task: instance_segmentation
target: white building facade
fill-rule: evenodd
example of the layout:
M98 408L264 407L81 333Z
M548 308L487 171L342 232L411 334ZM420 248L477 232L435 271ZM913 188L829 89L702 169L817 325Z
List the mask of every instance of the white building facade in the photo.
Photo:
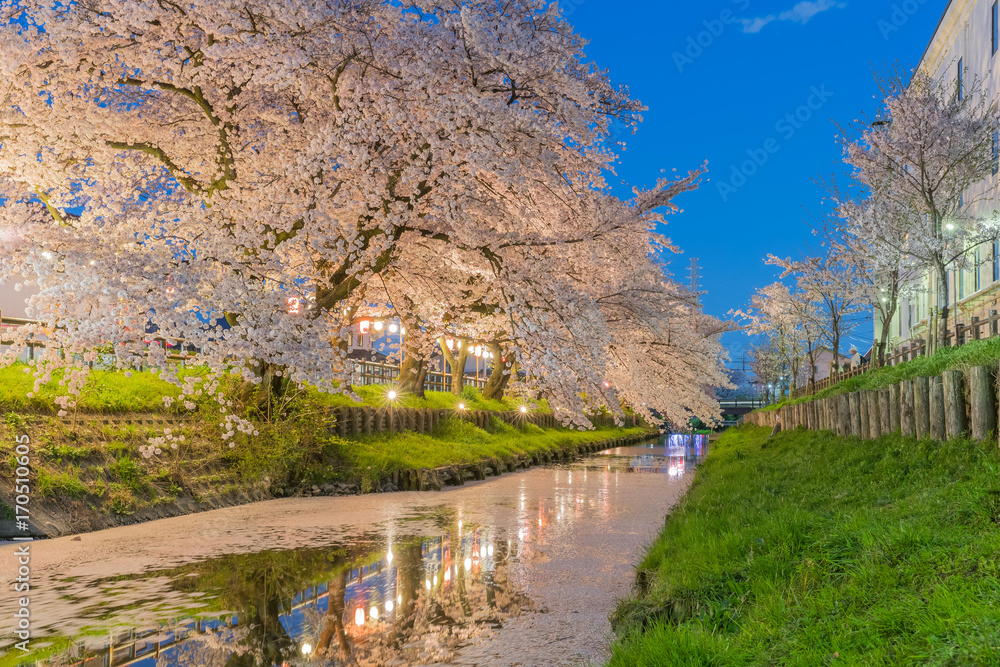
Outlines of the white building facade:
M997 0L950 0L920 61L919 68L941 83L954 83L957 92L965 82L980 81L990 102L1000 111L1000 7ZM968 248L968 268L950 271L948 276L949 302L953 309L948 322L953 332L956 321L970 325L975 317L984 319L1000 309L1000 250L997 243ZM929 318L941 302L936 278L932 273L921 284L921 292L901 302L891 323L890 338L894 347L899 348L928 338ZM967 194L977 207L972 213L977 216L990 217L1000 206L994 197L983 199L981 194L990 188L995 192L998 176L996 166L992 177ZM878 340L880 326L876 315L874 340ZM994 147L1000 147L1000 138L994 136Z

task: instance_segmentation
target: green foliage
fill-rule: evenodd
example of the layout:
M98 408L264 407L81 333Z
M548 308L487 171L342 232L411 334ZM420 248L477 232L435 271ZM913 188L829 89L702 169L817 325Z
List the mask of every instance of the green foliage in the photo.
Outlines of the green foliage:
M51 497L57 495L64 495L74 499L83 498L88 492L88 488L80 479L80 469L76 466L69 466L63 472L53 473L43 468L38 471L37 490L42 497Z
M635 595L621 603L613 618L620 637L612 651L611 665L824 665L995 664L1000 637L1000 565L995 556L1000 548L1000 458L995 447L960 439L944 443L889 436L873 441L837 437L829 432L786 431L768 441L769 428L745 427L727 432L713 448L681 505L675 509L638 569Z
M966 369L973 366L995 364L1000 357L1000 337L986 340L974 341L958 347L947 347L939 349L933 356L919 358L894 366L886 366L842 381L815 394L784 401L764 408L766 412L788 405L792 405L855 391L876 389L916 377L940 375L943 371L953 369Z
M18 414L13 412L7 412L5 415L5 424L11 429L22 433L26 425L26 421L25 418Z
M146 473L134 459L127 455L116 459L109 463L106 469L108 474L134 493L141 493L149 487Z
M118 483L112 483L107 488L105 492L103 506L104 510L112 514L125 515L133 513L136 502L135 496L132 491L128 486Z

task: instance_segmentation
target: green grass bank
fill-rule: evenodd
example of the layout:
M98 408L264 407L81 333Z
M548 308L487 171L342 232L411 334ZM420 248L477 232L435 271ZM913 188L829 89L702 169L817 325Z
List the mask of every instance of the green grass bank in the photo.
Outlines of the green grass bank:
M974 366L995 364L1000 358L1000 337L987 340L974 341L958 347L941 348L932 356L922 357L894 366L887 366L844 380L814 394L783 401L763 408L764 411L776 410L783 406L803 403L818 399L861 390L871 390L894 384L917 377L940 375L944 370L963 369Z
M632 596L622 601L612 618L618 636L609 664L618 667L674 665L1000 665L1000 455L995 447L960 438L943 444L892 435L873 441L837 437L829 432L787 431L769 440L769 428L746 426L725 433L712 449L683 502L669 516L665 526L639 566Z
M16 438L25 434L31 438L32 516L43 532L52 535L80 532L270 498L313 494L334 495L392 490L419 479L419 488L433 488L520 467L534 461L559 457L590 443L650 433L647 428L600 428L590 431L539 427L529 422L513 426L494 416L479 427L460 418L459 402L469 410L510 411L524 405L534 412L549 412L546 403L516 399L486 400L471 386L460 395L428 392L426 398L401 396L395 406L438 409L444 417L430 433L402 431L339 438L330 427L329 407L358 405L345 396L328 396L308 389L290 388L277 411L261 412L258 397L233 391L233 411L252 421L254 431L225 440L224 416L215 402L201 399L192 413L164 407L162 396L177 390L151 373L124 374L97 370L75 409L63 418L57 416L58 377L29 399L33 382L22 366L0 370L0 520L12 520ZM365 405L383 405L385 387L359 387ZM153 456L149 450L150 441L168 435Z

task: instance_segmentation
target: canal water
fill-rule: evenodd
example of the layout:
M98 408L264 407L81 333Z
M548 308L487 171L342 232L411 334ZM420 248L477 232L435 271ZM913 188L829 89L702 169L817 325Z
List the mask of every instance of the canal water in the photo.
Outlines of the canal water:
M531 469L437 493L398 493L352 497L283 499L31 544L31 649L24 664L103 666L111 665L265 667L273 665L556 665L600 661L611 633L608 618L617 598L628 593L637 560L689 483L695 466L708 450L705 436L670 436L648 445L612 449L572 463ZM7 592L0 601L0 664L16 665L13 630L15 562L13 545L0 546L0 574Z

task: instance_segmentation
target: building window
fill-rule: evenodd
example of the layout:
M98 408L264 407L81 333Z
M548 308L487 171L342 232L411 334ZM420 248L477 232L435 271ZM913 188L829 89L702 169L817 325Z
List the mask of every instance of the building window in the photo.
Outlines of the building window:
M965 59L960 58L957 67L956 90L957 97L960 102L963 98L963 60Z
M993 242L993 282L1000 280L1000 242Z
M998 2L995 1L992 5L991 12L991 24L992 28L991 33L991 42L992 54L995 55L1000 45L1000 24L998 24Z
M957 278L958 294L959 301L965 297L965 273L964 269L959 269Z
M978 292L982 288L981 281L981 250L977 247L974 257L975 264L974 273L974 292Z

